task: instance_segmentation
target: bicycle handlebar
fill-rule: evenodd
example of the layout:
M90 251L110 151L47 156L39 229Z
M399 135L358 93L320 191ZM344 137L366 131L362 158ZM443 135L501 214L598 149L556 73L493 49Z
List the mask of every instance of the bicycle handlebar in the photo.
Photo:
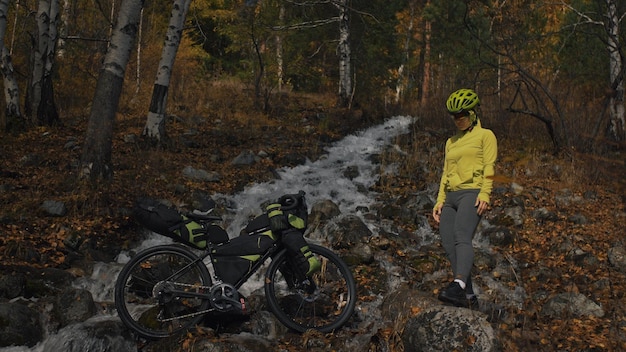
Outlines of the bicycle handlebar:
M305 194L305 192L301 190L296 194L287 194L280 197L278 201L281 205L281 209L284 210L291 210L295 208L299 205L299 198L303 198Z

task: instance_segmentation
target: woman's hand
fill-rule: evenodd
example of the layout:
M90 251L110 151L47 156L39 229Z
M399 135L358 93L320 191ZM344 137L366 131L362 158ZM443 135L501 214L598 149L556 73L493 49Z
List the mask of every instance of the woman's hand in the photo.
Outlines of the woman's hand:
M475 206L477 209L477 214L481 216L482 216L485 211L487 211L489 205L490 204L486 202L477 198L476 201Z
M443 204L437 204L433 210L433 212L432 214L434 219L438 224L440 221L440 217Z

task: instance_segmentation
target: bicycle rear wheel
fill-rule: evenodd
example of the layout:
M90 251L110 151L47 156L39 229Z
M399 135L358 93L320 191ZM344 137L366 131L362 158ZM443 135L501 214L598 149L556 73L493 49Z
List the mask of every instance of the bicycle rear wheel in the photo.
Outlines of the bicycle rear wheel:
M265 280L265 294L270 308L279 321L289 328L299 332L303 332L309 329L315 329L325 333L336 330L346 323L353 313L357 298L356 285L350 269L345 262L329 249L316 245L308 245L312 252L322 264L321 269L310 277L307 283L303 284L301 279L297 279L293 271L294 266L285 250L279 253L272 261L266 273Z
M127 263L118 276L115 288L115 304L120 318L125 325L141 336L150 339L157 339L172 335L194 326L199 322L210 305L210 300L200 297L193 297L193 294L201 294L206 292L211 285L211 277L204 263L192 252L186 248L174 245L164 245L148 249L138 254ZM172 293L173 290L184 291L186 298Z

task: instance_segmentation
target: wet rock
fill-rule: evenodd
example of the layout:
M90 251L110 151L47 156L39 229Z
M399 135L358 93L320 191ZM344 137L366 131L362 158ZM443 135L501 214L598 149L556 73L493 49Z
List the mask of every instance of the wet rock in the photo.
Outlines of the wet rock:
M339 208L337 204L330 200L322 200L313 204L310 211L309 220L311 224L317 223L323 221L329 220L340 215L341 213Z
M112 320L91 320L84 323L70 325L60 331L56 334L47 339L43 345L43 351L83 352L90 351L137 352L137 347L136 342L130 332L121 322Z
M279 337L282 336L288 332L287 328L279 322L273 314L267 311L259 311L251 316L249 321L242 326L243 331L263 338L267 340L275 340Z
M23 274L26 279L24 286L24 297L34 297L36 298L49 296L53 296L70 286L74 278L72 274L61 269L51 268L40 269L25 267L13 267L14 271Z
M374 262L374 256L372 248L368 245L364 243L359 243L354 246L349 250L347 254L342 257L342 258L349 266L363 264L370 264Z
M8 299L12 299L24 295L26 286L26 279L24 274L18 273L12 273L0 277L0 297Z
M360 243L372 236L372 232L360 218L354 215L348 215L338 220L334 225L336 226L327 226L326 230L327 230L329 237L333 238L332 247L336 249L346 249L350 248L357 243Z
M402 340L405 352L438 351L474 351L487 352L500 350L494 330L483 313L467 309L445 306L437 306L426 309L415 317L408 320L402 334Z
M344 177L350 180L354 180L356 178L360 176L360 172L357 166L349 166L344 169L343 174Z
M52 311L55 317L59 321L61 328L72 323L82 322L95 315L97 310L92 295L89 291L82 289L66 289L58 295L56 297Z
M40 316L38 312L24 305L17 303L0 303L0 346L4 347L9 346L27 346L32 347L41 341L43 337L43 329L40 322Z

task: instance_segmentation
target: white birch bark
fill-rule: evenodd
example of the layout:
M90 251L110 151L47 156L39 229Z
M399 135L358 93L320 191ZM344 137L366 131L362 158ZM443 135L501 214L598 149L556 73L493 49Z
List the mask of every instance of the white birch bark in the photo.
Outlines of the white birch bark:
M282 89L284 81L284 69L283 54L282 33L278 32L275 37L276 47L277 74L277 84L278 92L282 92ZM285 13L285 9L284 4L280 4L279 15L279 22L281 26L284 24Z
M97 83L88 123L81 161L80 177L96 181L103 179L111 179L113 175L113 169L111 161L113 126L121 94L125 71L131 54L138 30L140 13L143 5L143 0L122 0L121 4L110 42Z
M610 81L613 92L609 99L610 131L616 141L626 141L625 105L624 107L624 62L620 53L620 23L616 0L606 0L607 8L607 12L606 17L608 21L606 27L608 36L607 47L609 54L609 73Z
M398 69L398 76L396 84L396 91L394 100L396 104L400 103L401 99L404 94L407 85L407 81L405 73L405 68L409 61L411 53L410 48L411 39L413 36L414 21L415 11L415 3L411 1L408 5L409 17L409 21L406 25L405 30L406 32L404 38L403 53L403 57L402 62Z
M136 67L135 77L136 85L135 94L136 96L139 92L141 84L141 75L140 77L141 69L141 56L142 42L143 14L144 12L142 7L140 15L139 27L138 34L136 54L136 58L137 62Z
M67 37L69 25L70 13L71 8L71 4L70 0L62 0L62 10L60 14L60 20L59 37L57 41L57 58L63 58L65 54L65 42L64 38Z
M431 22L426 20L425 25L424 35L423 56L423 70L422 75L421 98L421 105L426 106L429 100L430 93L431 79L432 81L431 74Z
M160 142L165 136L165 116L168 92L170 80L175 58L182 38L184 24L186 16L191 0L175 0L174 3L165 40L153 90L152 98L143 135Z
M45 56L47 51L48 39L49 33L48 33L50 17L49 15L50 7L50 0L39 0L38 5L38 10L36 16L36 20L38 29L37 42L34 49L33 56L33 64L29 96L30 100L29 104L30 108L27 112L32 122L37 124L37 112L41 98L41 91L44 69Z
M0 0L0 51L1 55L0 68L3 76L5 101L6 106L5 111L6 122L7 128L17 124L18 120L21 122L21 113L19 105L19 91L12 64L8 48L4 45L4 41L6 33L7 21L7 13L9 0Z
M337 6L340 12L339 18L339 42L338 46L339 64L339 91L338 91L340 106L349 106L352 89L351 53L349 18L348 0L339 0L335 5Z
M19 89L17 81L14 74L14 69L12 64L11 57L9 50L6 46L2 46L2 56L0 68L3 74L4 92L6 108L5 109L7 124L13 124L18 121L22 122L22 116L20 108Z

